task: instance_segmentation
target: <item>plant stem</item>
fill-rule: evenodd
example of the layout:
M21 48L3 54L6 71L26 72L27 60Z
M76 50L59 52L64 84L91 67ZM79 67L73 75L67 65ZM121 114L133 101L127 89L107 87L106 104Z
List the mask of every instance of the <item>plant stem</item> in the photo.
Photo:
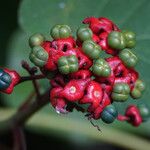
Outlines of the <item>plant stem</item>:
M14 141L13 146L13 150L26 150L27 149L26 146L25 138L23 130L21 127L17 127L13 129L13 139Z
M16 127L17 126L19 126L24 125L24 124L33 114L39 110L49 102L49 90L47 91L42 95L41 96L40 100L39 98L34 99L36 100L34 101L29 105L28 106L26 109L21 109L18 111L10 118L9 119L2 122L0 122L0 133L3 133L12 129Z
M36 80L45 78L46 77L42 74L38 75L28 76L22 76L20 82L18 83L26 82L24 81Z

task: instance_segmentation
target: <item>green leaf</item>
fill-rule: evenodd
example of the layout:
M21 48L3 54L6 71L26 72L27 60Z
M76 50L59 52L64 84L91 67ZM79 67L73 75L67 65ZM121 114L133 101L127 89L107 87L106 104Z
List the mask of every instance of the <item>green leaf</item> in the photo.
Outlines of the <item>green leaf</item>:
M146 103L150 107L149 103L150 91L150 78L149 80L150 72L149 68L150 64L149 56L150 57L149 43L150 39L150 17L149 13L150 7L150 0L113 0L115 1L107 0L93 0L95 1L87 0L82 1L80 0L22 0L19 11L19 23L24 32L15 33L12 39L11 46L8 47L11 53L10 57L8 59L9 65L14 68L18 68L16 64L19 64L19 61L28 57L29 50L29 46L27 44L29 35L34 33L39 32L46 34L49 39L50 35L50 29L53 25L62 23L67 24L72 27L74 34L76 30L80 25L83 19L88 16L94 16L98 17L102 16L107 17L114 21L117 25L123 29L133 30L137 35L137 45L135 50L141 61L137 65L137 69L140 73L140 78L146 82L147 88L141 100L129 100L123 104L118 103L116 104L119 108L120 112L124 112L124 111L128 104L135 103ZM16 106L24 100L19 97L23 98L23 93L26 97L31 88L29 88L28 85L24 88L18 88L18 93L16 89L14 92L13 102L7 99L7 102L12 106ZM136 133L140 130L146 135L150 132L149 123L144 123L139 129L131 127L125 123L115 123L114 127L125 130L131 131ZM51 111L51 112L55 113L54 109L47 107L42 111L47 112ZM73 114L76 118L81 118L82 114L77 114L75 111ZM17 99L18 103L15 103L15 99ZM45 129L45 126L41 126L41 128ZM20 68L17 70L20 71ZM8 97L11 99L11 96ZM38 127L38 121L37 124Z

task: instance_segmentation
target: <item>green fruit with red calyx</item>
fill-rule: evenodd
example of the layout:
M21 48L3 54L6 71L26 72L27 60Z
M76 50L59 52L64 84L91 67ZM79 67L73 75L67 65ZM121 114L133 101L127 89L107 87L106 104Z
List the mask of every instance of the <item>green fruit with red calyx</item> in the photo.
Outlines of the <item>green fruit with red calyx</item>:
M111 69L109 65L104 59L100 58L98 59L94 62L94 63L92 67L92 71L95 75L103 77L108 77L111 73Z
M103 111L101 114L101 117L102 121L108 124L111 123L113 123L115 119L116 119L118 115L118 111L116 109L113 105L108 105Z
M78 62L78 60L76 56L75 55L72 55L68 56L63 56L59 58L58 63L58 68L60 72L60 73L65 74L74 73L72 72L77 72L79 67Z
M119 102L123 102L127 100L129 96L130 90L130 88L128 84L126 83L116 83L113 88L112 94L111 95L111 99L112 97L113 101Z
M144 122L148 120L150 116L150 112L148 107L144 104L140 104L137 106L139 110L142 117L142 119Z
M30 61L35 64L35 65L39 67L43 67L47 62L48 58L48 53L40 46L37 46L33 47L33 48L29 56Z
M90 28L86 27L80 27L77 31L77 37L80 41L84 42L82 41L91 40L92 38L92 36L93 34Z
M98 59L100 56L101 51L101 47L94 42L95 41L89 40L87 40L83 42L82 46L82 50L86 55L92 59Z
M134 32L130 31L122 31L123 34L125 38L126 42L126 46L127 48L131 48L135 47L136 43L136 36Z
M67 38L71 36L72 32L70 27L67 25L55 25L51 30L50 35L51 33L52 38L56 40L59 39Z
M7 89L10 85L12 81L12 80L11 76L2 69L0 69L0 91L3 90Z
M29 45L32 49L34 46L38 46L42 45L45 40L45 38L42 34L38 33L34 34L29 38Z
M123 33L116 31L112 31L108 36L108 45L112 48L117 50L121 50L125 48L126 46L126 41L124 36Z
M125 48L127 49L122 50L119 54L120 59L121 59L126 67L131 68L135 67L137 63L138 59L134 53L132 52L130 51L132 50Z
M131 97L135 99L137 99L141 97L143 92L145 89L145 84L142 80L138 79L135 83L135 85L132 91L131 92Z

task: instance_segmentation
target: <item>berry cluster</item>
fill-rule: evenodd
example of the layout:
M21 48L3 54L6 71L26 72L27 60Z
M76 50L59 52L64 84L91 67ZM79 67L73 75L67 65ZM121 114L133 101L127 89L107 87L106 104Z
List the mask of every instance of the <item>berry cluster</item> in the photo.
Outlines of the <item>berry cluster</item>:
M50 33L53 40L51 41L46 40L44 36L38 33L31 36L29 40L29 43L31 50L29 57L31 61L35 66L39 67L41 71L50 81L52 87L50 91L50 102L57 112L62 113L66 113L72 111L74 108L81 111L86 112L89 118L97 119L101 118L106 123L112 123L116 118L121 121L127 121L134 126L140 125L142 121L146 121L149 111L145 105L138 105L140 106L130 105L126 110L125 115L119 115L117 109L114 107L113 102L126 102L130 95L134 99L140 98L145 88L145 84L139 78L139 74L134 68L137 63L138 59L131 49L135 47L136 40L134 32L128 31L122 31L110 20L106 18L100 18L90 17L83 20L83 24L88 24L88 27L86 26L79 27L76 34L77 38L75 39L72 35L71 28L67 25L56 25L52 28ZM14 75L9 74L7 70L0 70L2 73L0 75L0 89L4 92L9 93L13 90L7 90L10 84L11 78L14 80L11 85L15 85L20 80L13 79ZM107 58L101 58L101 52L104 51L109 54ZM81 104L90 104L87 110L83 108ZM18 76L16 72L14 76Z

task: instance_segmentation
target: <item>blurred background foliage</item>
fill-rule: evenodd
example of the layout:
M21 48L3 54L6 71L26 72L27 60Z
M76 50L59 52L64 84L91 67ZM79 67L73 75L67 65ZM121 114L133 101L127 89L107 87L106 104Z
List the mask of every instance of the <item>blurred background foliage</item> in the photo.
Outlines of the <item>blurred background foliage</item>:
M130 99L125 104L116 104L122 114L129 103L146 103L150 109L149 101L150 93L149 91L150 87L150 68L149 70L150 62L150 52L149 48L150 44L150 17L149 13L150 7L150 0L92 0L35 0L14 0L12 1L5 1L0 5L1 11L0 16L1 20L0 27L0 66L4 66L15 69L23 75L27 73L20 67L20 61L24 59L29 61L28 56L30 49L28 45L28 39L31 34L38 32L40 32L46 35L47 39L51 39L49 33L52 26L56 24L62 23L70 25L72 28L74 35L77 28L80 26L83 19L88 16L95 16L97 17L102 16L107 17L114 21L121 29L128 29L137 33L137 45L135 49L136 52L139 57L139 62L136 69L140 72L141 79L142 79L146 82L147 88L141 100L137 101ZM113 125L105 125L100 121L94 122L101 127L102 133L100 133L93 128L84 116L84 115L75 111L71 114L64 116L59 116L49 104L37 114L27 123L26 130L26 134L28 146L28 149L41 149L42 146L46 147L50 147L53 145L57 148L66 149L77 149L82 148L87 150L105 149L111 149L136 148L141 145L140 149L145 142L145 150L150 138L150 122L144 123L139 127L135 128L125 123L120 123L116 121ZM3 115L7 117L13 113L18 106L24 101L33 89L31 83L28 82L16 87L12 95L0 95L2 108L0 108L0 120ZM50 84L46 81L41 81L42 90L46 89ZM3 136L2 141L8 141ZM139 142L143 140L143 143Z

